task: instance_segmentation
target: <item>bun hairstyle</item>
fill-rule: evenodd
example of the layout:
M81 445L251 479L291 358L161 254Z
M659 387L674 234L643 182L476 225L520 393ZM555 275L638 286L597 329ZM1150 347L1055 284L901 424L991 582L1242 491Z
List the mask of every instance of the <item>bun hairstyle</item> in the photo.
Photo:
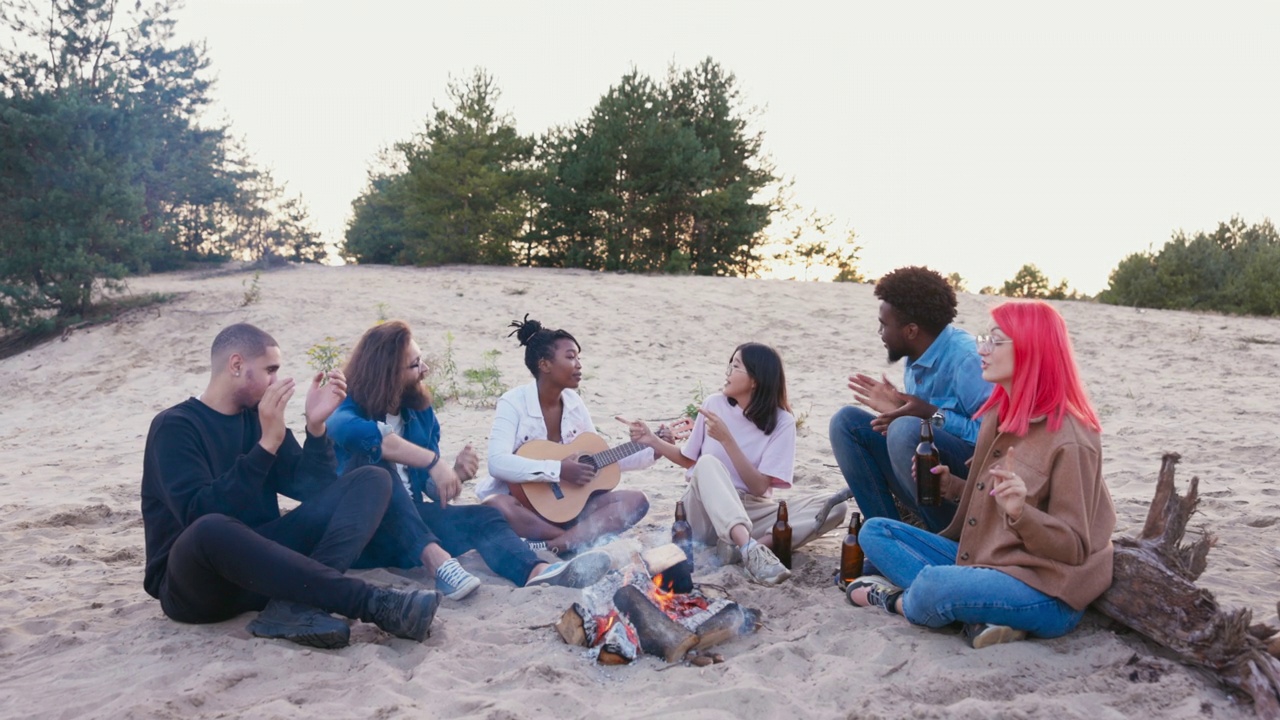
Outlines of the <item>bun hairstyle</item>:
M508 336L515 335L521 346L525 347L525 364L535 378L539 376L538 367L539 362L544 359L549 361L554 359L554 347L559 340L570 340L581 351L581 346L571 334L562 329L552 330L543 327L539 321L530 319L526 313L524 319L513 321L508 327L516 328Z

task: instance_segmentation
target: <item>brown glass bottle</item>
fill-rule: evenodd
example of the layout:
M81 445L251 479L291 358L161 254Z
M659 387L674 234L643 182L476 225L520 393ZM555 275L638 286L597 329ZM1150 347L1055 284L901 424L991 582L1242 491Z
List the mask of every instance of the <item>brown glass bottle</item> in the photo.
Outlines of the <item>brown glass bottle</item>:
M772 550L775 555L789 570L792 566L792 529L788 521L788 513L786 501L779 501L776 521L772 529Z
M928 419L921 419L920 439L915 452L915 472L917 484L917 501L920 506L937 506L941 505L940 477L932 472L932 468L939 465L939 457L933 441L933 428Z
M671 529L672 542L681 548L691 563L693 560L692 529L686 518L686 512L682 501L677 501L675 512L675 520Z
M845 586L863 575L864 553L859 543L858 536L861 526L861 517L859 512L852 512L848 533L842 542L840 566L840 580Z

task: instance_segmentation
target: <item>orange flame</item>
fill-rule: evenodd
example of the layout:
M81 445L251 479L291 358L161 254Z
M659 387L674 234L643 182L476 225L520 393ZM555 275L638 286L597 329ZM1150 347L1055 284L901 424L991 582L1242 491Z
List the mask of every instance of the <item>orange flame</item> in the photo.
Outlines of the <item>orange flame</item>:
M608 632L618 621L618 614L615 609L606 616L597 620L597 628L595 637L591 645L596 645L600 643Z

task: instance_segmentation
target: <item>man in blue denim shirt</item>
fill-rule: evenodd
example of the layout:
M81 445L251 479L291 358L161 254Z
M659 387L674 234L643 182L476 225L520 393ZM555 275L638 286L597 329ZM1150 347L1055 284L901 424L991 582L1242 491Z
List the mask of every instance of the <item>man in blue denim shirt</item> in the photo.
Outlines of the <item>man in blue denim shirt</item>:
M852 406L843 407L830 421L830 439L834 455L863 516L900 519L894 497L906 508L920 516L928 529L935 532L947 526L954 514L980 424L973 416L990 394L993 386L981 378L981 363L973 336L951 325L957 312L955 292L941 275L925 267L903 267L888 273L876 284L875 293L880 300L879 331L891 363L906 357L903 391L899 391L884 375L879 381L862 373L850 376L849 385L857 401L875 413ZM918 505L912 463L923 420L930 421L941 462L952 471L954 487L942 487L943 504L927 508Z

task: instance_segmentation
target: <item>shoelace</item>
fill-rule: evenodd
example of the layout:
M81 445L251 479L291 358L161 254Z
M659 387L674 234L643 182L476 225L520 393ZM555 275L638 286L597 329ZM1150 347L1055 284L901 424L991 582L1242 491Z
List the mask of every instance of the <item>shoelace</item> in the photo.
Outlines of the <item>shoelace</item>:
M451 560L439 569L439 578L452 587L457 588L465 582L469 574L456 560Z

